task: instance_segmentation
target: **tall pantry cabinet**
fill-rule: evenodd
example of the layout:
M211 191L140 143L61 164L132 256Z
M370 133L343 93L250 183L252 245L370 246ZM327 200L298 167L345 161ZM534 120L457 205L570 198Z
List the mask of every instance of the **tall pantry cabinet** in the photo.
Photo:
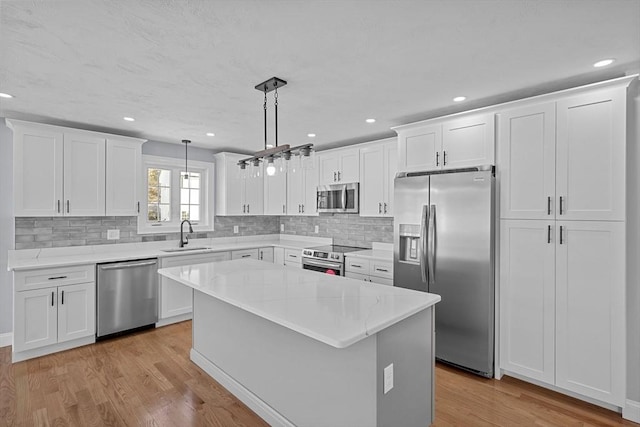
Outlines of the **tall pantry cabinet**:
M505 373L513 373L617 406L624 406L626 390L625 253L625 211L626 93L631 77L603 85L598 85L538 104L531 104L498 113L498 168L500 180L500 366Z

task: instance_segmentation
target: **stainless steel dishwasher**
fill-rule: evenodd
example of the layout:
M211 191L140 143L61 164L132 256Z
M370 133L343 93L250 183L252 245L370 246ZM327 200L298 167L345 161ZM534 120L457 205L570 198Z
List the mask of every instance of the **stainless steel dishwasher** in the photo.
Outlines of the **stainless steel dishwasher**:
M157 259L144 259L132 261L97 264L97 338L153 325L157 322L158 310L158 290Z

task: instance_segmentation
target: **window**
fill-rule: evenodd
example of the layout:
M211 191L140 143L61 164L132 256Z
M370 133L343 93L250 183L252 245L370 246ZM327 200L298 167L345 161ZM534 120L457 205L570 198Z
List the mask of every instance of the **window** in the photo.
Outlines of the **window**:
M147 201L146 205L143 204L138 220L138 233L163 233L179 231L181 221L186 219L190 221L195 231L213 231L213 163L190 161L188 173L184 171L184 162L180 159L167 158L152 156L143 156L143 167L145 178L143 183Z

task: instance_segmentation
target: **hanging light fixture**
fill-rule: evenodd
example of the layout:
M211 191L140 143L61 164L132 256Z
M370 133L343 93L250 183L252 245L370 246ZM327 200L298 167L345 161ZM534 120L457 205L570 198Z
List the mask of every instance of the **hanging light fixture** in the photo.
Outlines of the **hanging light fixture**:
M248 165L259 166L260 162L267 162L266 171L267 175L272 176L277 172L274 162L276 158L280 158L281 162L290 160L292 154L306 157L310 156L313 144L306 144L294 147L287 144L279 146L278 143L278 88L285 86L288 82L276 77L271 78L255 86L255 89L264 93L264 102L263 106L264 114L264 150L254 153L254 156L239 161L238 164L241 170L245 170ZM267 93L274 91L275 123L275 145L269 146L267 139Z
M188 170L188 144L192 143L191 142L190 140L184 139L183 138L182 143L185 144L185 177L184 175L185 180L188 180L189 179Z

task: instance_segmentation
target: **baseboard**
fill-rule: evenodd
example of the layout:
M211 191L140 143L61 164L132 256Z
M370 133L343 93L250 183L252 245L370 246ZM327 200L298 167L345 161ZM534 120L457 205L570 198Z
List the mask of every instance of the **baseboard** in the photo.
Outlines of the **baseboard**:
M192 314L191 312L183 314L164 319L161 319L155 324L156 328L161 327L180 322L193 319L192 318Z
M95 343L96 336L91 334L91 336L79 338L74 340L58 343L43 347L17 352L12 352L12 362L15 363L34 358L82 346Z
M10 331L9 333L6 333L0 334L0 347L12 346L12 341L13 335Z
M191 349L190 358L193 362L240 400L270 425L276 427L294 427L296 426L257 396L223 371L195 349Z
M626 404L622 411L622 415L624 419L635 422L640 424L640 402L630 400L626 400Z

